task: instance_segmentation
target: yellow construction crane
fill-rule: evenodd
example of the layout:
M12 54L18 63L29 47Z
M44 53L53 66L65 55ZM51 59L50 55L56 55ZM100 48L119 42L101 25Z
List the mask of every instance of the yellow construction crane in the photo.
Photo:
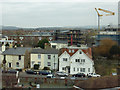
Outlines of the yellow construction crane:
M115 13L110 11L99 8L97 9L96 7L95 9L98 15L98 32L100 29L100 17L104 16L108 16L115 15ZM108 14L104 14L104 15L99 13L98 10L101 11L105 12L106 13Z

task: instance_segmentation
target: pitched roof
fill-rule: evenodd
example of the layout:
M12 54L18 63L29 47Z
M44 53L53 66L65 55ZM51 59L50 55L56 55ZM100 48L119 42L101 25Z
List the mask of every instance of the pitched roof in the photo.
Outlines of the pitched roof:
M34 48L36 49L32 49L31 53L38 54L58 54L60 52L56 49L42 49Z
M63 48L63 49L61 49L61 54L60 55L66 51L71 56L74 55L78 50L80 50L80 49L76 49L76 48L69 48L69 49L68 48ZM91 52L91 48L87 48L87 49L81 49L87 56L92 59L92 52ZM71 51L69 51L70 49ZM72 51L72 50L74 50Z
M63 48L62 51L63 54L65 51L71 56L76 53L79 49L72 49ZM73 53L72 50L73 50L75 51ZM70 49L71 51L71 52L69 51Z
M25 55L26 50L30 51L32 48L26 47L19 47L15 48L10 48L6 50L1 54L5 55Z

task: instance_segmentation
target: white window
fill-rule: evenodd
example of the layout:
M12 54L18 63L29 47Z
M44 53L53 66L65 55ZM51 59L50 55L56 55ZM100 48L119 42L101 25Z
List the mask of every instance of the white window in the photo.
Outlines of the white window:
M8 63L8 67L11 68L12 67L12 63Z
M41 62L38 62L39 65L41 65Z
M85 68L83 68L83 72L85 72Z
M72 53L74 53L74 50L72 50Z
M67 61L67 58L63 58L63 61Z
M40 40L43 38L39 37L39 41Z
M80 62L80 59L75 59L75 62Z
M90 72L90 68L88 68L88 72Z
M21 55L19 55L19 60L21 60Z
M81 59L81 62L85 63L85 59Z
M35 61L32 61L32 65L34 65Z
M73 71L75 71L75 67L74 66Z
M51 55L48 55L48 59L51 59Z
M41 59L41 55L39 53L38 55L38 59Z
M85 72L85 68L80 68L80 72Z
M67 68L63 67L62 66L62 70L65 70Z
M51 62L48 62L48 66L51 66Z
M69 50L69 53L71 53L71 50Z
M19 62L16 62L16 67L19 67Z
M80 72L82 72L82 68L80 68Z
M77 68L77 71L79 71L79 68Z

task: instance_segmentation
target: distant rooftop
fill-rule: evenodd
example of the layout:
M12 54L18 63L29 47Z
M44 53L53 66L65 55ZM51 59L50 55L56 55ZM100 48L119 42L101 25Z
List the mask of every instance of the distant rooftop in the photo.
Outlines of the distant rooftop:
M0 40L0 42L14 42L14 40Z
M51 32L33 32L32 35L45 36L52 36L54 34Z
M70 46L66 48L71 49L88 49L90 47L84 46L80 47L74 46Z
M65 41L59 40L55 41L51 41L50 43L60 43L67 44L69 42L67 41L63 40Z

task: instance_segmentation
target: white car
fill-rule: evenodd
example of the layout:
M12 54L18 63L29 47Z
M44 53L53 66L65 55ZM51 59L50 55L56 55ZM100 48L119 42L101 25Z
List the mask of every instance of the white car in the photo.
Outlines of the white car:
M47 78L52 78L53 76L53 74L49 74L48 73Z
M60 79L65 79L65 77L60 77Z
M94 73L90 73L89 72L88 77L101 77L101 75Z
M64 72L57 72L56 74L59 76L68 76L68 74Z

